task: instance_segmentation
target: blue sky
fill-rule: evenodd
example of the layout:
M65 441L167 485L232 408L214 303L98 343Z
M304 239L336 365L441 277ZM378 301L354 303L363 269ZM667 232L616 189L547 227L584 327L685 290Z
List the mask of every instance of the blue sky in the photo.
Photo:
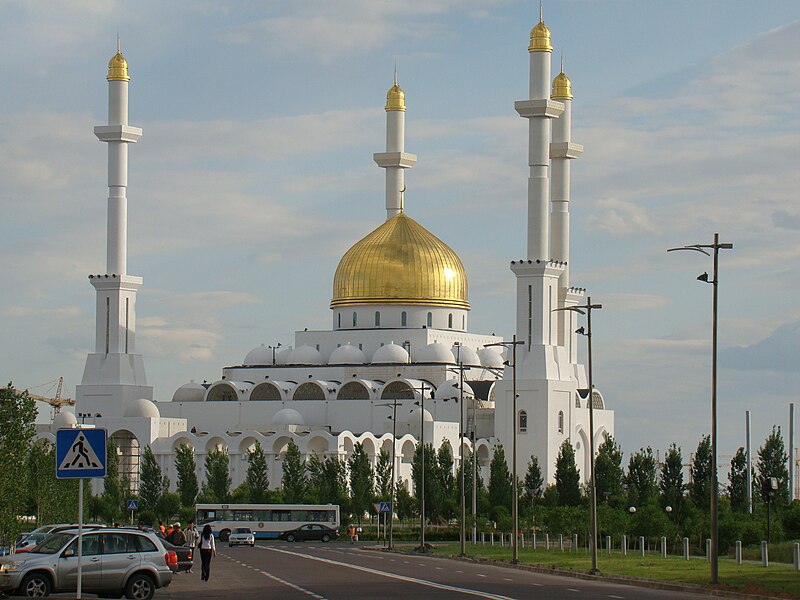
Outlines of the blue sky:
M511 335L514 280L507 263L523 252L527 130L512 104L527 95L527 39L539 8L530 2L461 0L237 2L80 2L0 2L0 255L0 377L26 388L64 375L70 395L80 379L86 354L93 344L93 292L86 275L105 270L106 148L93 137L92 126L106 122L106 61L113 54L117 27L131 68L130 118L145 134L130 153L129 210L129 273L145 277L138 304L139 346L158 400L169 400L175 388L188 380L214 379L258 344L292 343L294 329L330 327L329 304L333 272L344 250L383 220L384 175L370 157L384 148L384 102L395 62L408 100L406 148L420 159L407 176L406 211L458 251L470 276L471 331ZM798 206L800 122L800 4L791 0L765 3L567 0L545 3L545 18L575 89L573 138L586 148L572 168L572 280L605 306L594 320L595 380L616 412L617 436L627 453L647 444L662 450L675 440L688 454L709 426L711 288L694 280L712 265L699 254L666 255L667 246L710 241L715 230L736 248L722 257L720 295L720 450L729 456L744 440L744 410L753 410L755 445L760 445L773 423L785 426L800 361L800 210Z

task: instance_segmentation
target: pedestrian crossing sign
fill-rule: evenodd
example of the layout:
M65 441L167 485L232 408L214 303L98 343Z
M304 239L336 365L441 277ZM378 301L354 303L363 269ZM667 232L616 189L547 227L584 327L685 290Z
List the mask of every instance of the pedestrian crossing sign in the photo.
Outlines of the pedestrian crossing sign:
M58 429L56 436L56 477L60 479L75 478L102 478L106 476L106 441L107 431L103 428L71 428L69 429Z
M379 512L382 513L388 513L392 512L392 502L390 501L383 501L379 502Z

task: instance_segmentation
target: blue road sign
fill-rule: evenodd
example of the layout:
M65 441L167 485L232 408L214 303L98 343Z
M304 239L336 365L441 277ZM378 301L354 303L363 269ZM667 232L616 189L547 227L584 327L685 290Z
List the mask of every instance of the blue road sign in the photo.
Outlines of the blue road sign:
M392 511L392 502L390 501L383 501L379 502L379 512L382 513L391 513Z
M87 429L75 428L73 429L58 429L56 437L56 477L60 479L75 478L102 478L106 476L106 441L107 431L103 428L93 428Z
M138 511L138 500L132 499L128 499L127 502L127 510L130 511Z

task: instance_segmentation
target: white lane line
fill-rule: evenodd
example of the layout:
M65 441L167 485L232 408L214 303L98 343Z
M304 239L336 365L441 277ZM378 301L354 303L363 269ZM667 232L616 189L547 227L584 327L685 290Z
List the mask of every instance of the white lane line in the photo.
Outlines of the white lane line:
M443 570L443 568L442 567L438 567L438 566L434 568L437 570Z
M512 582L513 580L509 578L503 578L505 582L506 581Z
M514 600L509 597L467 588L463 588L388 572L361 566L310 555L267 547L261 546L257 547L275 552L296 556L316 561L330 564L402 581L413 583L437 589L457 592L463 595L469 595L492 600Z
M480 577L486 578L487 576L484 574L482 574L478 573L477 576Z
M580 592L582 590L571 588L566 588L565 587L566 591L576 592Z
M623 600L624 598L623 596L619 596L610 594L608 596L609 598L613 598Z
M307 595L318 600L328 600L323 596L319 595L311 591L262 570L259 570L253 567L239 563L252 569L273 580ZM219 554L231 560L234 560L222 553ZM233 562L239 562L238 560Z
M538 583L534 582L531 582L527 585L531 585L537 587L543 587L543 584Z

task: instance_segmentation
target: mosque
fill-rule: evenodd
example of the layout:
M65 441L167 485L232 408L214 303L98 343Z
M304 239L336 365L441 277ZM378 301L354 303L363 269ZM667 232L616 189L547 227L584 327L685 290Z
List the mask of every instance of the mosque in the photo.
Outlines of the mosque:
M589 474L589 425L593 421L596 436L614 432L614 415L597 388L589 394L586 372L577 355L577 314L569 309L585 301L585 290L571 286L569 246L570 164L584 149L571 138L572 84L563 71L551 80L552 35L541 18L529 35L530 75L529 98L515 103L515 110L529 122L529 172L527 202L527 251L509 264L516 281L516 331L511 339L469 332L468 276L456 252L411 217L404 204L405 174L418 160L405 149L406 96L395 80L386 97L386 151L374 154L374 162L386 172L386 220L353 245L342 257L333 277L330 330L296 332L293 347L261 346L247 352L241 364L223 367L221 376L209 384L186 383L168 401L156 401L146 379L143 355L135 353L136 294L144 281L127 273L127 151L143 133L128 123L129 64L118 49L108 65L109 102L108 123L94 128L97 139L108 144L107 272L88 276L96 292L96 351L88 355L81 384L77 388L77 411L94 415L120 448L122 471L137 485L141 452L148 445L175 486L174 454L181 443L194 448L199 478L203 480L205 455L214 447L229 452L234 487L245 479L247 453L258 441L267 453L271 486L280 487L282 462L290 439L295 441L302 453L348 458L360 441L374 464L381 449L395 450L397 477L409 483L414 446L420 438L437 448L447 440L458 460L460 445L468 452L474 447L485 481L494 446L503 443L508 458L516 436L518 476L523 477L530 455L537 455L546 482L553 482L557 452L564 439L572 441L582 478ZM62 411L41 437L52 438L56 429L76 423L74 415Z

